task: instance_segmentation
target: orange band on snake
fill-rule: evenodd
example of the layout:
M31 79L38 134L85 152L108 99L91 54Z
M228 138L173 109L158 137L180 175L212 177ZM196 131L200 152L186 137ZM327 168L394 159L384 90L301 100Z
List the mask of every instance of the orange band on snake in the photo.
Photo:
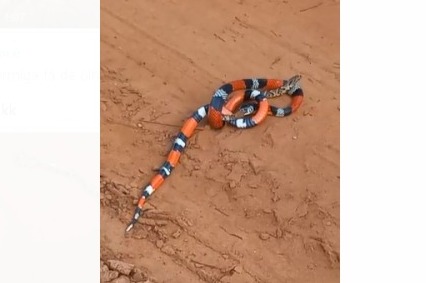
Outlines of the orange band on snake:
M274 113L273 107L269 108L268 105L267 98L277 96L286 93L291 95L300 89L298 83L301 77L300 75L292 77L288 80L255 78L253 79L246 79L234 81L223 85L218 89L214 93L208 108L208 121L211 127L215 129L219 129L223 127L226 122L238 128L250 128L255 126L262 122L269 113ZM244 100L255 99L258 103L257 112L255 116L236 119L227 117L227 112L231 111L236 109L230 109L238 105L237 101L232 101L228 107L225 107L228 97L233 92L241 91L245 89ZM281 115L281 111L278 111L277 117ZM299 108L295 104L295 109Z
M208 116L208 122L212 128L218 129L224 126L225 122L238 128L250 128L259 124L269 115L281 117L287 116L298 109L303 99L303 92L298 83L300 76L295 76L288 80L268 79L250 79L238 80L225 84L215 91L211 103L203 106L198 109L186 120L176 138L167 159L147 186L145 187L139 200L132 219L126 230L130 231L136 223L138 219L143 213L143 206L148 198L157 190L171 173L178 163L180 157L189 139L194 132L198 124L202 121L204 117ZM293 98L290 106L282 108L270 106L267 99L279 96L285 94L289 94ZM244 118L234 118L233 113L238 110L244 114ZM255 102L250 103L241 106L242 103L250 100ZM232 92L234 94L228 101L228 97Z

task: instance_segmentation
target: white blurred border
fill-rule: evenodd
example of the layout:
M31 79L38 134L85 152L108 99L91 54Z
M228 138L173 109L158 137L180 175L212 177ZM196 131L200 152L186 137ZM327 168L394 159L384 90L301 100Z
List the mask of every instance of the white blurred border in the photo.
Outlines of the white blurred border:
M0 0L0 28L99 28L100 16L99 10L100 0L72 0L67 1L61 0Z
M99 178L100 144L99 116L100 86L99 76L100 58L99 1L86 0L68 1L47 0L37 1L14 1L0 0L0 258L1 282L99 282L100 236Z
M98 133L34 133L0 133L1 146L0 151L1 160L0 165L0 258L3 282L99 282L99 251L100 247L99 230L99 137Z
M13 132L31 131L76 132L99 132L99 58L100 54L99 29L92 28L89 29L1 29L0 60L0 131Z
M341 282L411 282L426 282L426 273L424 269L426 250L426 165L426 128L425 107L426 103L424 86L425 78L426 53L424 5L422 1L400 1L346 0L341 2Z

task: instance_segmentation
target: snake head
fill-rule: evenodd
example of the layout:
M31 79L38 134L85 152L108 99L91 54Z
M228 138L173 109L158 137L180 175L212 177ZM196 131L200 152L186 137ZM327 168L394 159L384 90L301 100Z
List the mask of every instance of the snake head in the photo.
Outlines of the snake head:
M267 91L265 95L267 98L276 97L286 94L292 95L296 90L300 88L299 82L301 78L301 75L295 75L288 80L284 80L283 82L283 86L282 86L278 88Z
M296 75L287 80L286 80L284 84L281 88L282 90L291 95L292 94L298 89L300 88L300 86L299 82L301 79L301 75Z

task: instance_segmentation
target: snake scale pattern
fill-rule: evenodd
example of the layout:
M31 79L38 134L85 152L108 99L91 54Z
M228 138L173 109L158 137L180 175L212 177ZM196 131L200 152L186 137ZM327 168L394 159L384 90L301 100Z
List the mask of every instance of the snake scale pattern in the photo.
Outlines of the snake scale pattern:
M264 121L267 116L284 117L289 115L297 110L300 106L303 100L303 91L299 84L301 77L299 74L287 80L258 78L237 80L224 84L214 92L211 102L198 108L184 123L180 131L176 137L166 160L160 168L157 173L144 188L138 202L132 219L127 227L126 232L130 231L143 213L143 208L146 201L163 183L167 177L169 177L176 166L183 152L188 141L193 134L199 123L206 117L210 126L214 129L220 129L227 123L237 128L244 129L255 127ZM290 105L283 107L277 107L269 105L268 99L284 95L285 94L289 95L292 99ZM243 117L236 117L233 113L237 111L241 113Z

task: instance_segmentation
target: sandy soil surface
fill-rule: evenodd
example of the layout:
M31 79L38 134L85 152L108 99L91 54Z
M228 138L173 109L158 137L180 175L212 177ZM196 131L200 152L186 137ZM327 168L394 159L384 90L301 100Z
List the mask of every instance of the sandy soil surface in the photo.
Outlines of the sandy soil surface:
M169 0L147 1L125 0L101 0L101 191L101 282L124 282L339 282L340 268L340 93L340 58L339 1L291 0L287 1L221 0L208 1L192 0ZM128 236L123 233L133 212L140 190L155 174L154 169L162 164L183 121L198 107L209 102L213 91L226 81L252 77L287 78L295 74L301 74L305 100L298 112L286 118L269 117L261 126L242 131L228 126L220 130L213 130L203 121L190 141L178 166L162 186L149 200L146 207L150 209ZM284 97L271 100L270 104L285 105L290 100Z

